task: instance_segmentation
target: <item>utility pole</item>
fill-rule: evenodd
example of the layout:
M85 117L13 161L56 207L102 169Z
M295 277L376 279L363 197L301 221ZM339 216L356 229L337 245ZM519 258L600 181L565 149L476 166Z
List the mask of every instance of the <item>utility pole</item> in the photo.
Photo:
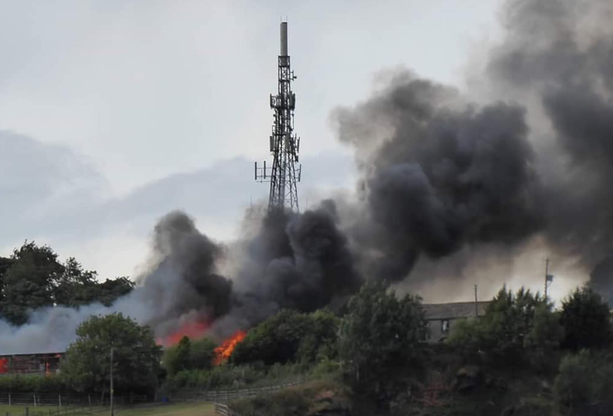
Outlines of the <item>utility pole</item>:
M545 300L547 299L548 295L548 288L551 284L553 280L553 275L549 274L549 258L546 258L545 261L546 265L545 278L544 290Z
M478 286L476 285L474 285L475 304L475 316L477 317L479 316L478 309Z
M113 345L111 345L110 354L110 408L111 416L114 416L114 381L113 377L114 359L114 349Z

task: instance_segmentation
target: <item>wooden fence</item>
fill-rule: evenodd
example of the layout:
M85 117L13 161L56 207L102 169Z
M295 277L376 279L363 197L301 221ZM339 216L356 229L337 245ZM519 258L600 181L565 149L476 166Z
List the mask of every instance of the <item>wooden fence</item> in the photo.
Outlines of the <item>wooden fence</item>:
M283 389L303 383L299 380L297 380L292 382L270 386L251 389L231 390L212 392L206 392L207 401L213 401L215 404L215 413L220 416L240 416L237 412L233 411L227 404L230 400L238 400L264 394L270 394Z
M226 403L233 400L238 400L264 394L269 394L278 391L282 389L300 384L302 380L296 380L294 381L281 384L256 388L236 389L221 390L215 391L185 391L179 392L171 397L171 401L208 401L218 403Z
M108 392L105 396L83 395L66 395L38 393L2 393L0 396L0 404L11 405L31 406L35 408L39 406L56 406L60 408L64 406L80 407L104 406L109 404L109 397ZM127 396L115 396L114 400L117 405L129 405L149 402L146 395L129 395Z

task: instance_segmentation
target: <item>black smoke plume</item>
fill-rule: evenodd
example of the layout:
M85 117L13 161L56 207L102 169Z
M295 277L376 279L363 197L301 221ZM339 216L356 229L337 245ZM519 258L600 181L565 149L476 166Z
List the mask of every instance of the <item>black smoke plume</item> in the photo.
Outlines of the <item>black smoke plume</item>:
M200 233L191 218L182 212L176 211L165 215L156 225L153 233L151 268L137 279L138 286L134 293L134 301L149 305L150 316L145 317L146 322L154 327L158 335L164 335L177 329L179 320L186 319L208 322L228 313L231 307L232 297L232 282L218 273L218 266L224 255L224 247L213 242L205 235Z
M337 307L360 287L361 277L355 269L353 256L349 249L347 239L337 226L338 218L333 201L324 201L320 207L300 214L277 211L271 211L263 219L258 230L252 235L242 240L233 248L234 260L238 265L233 274L234 288L234 306L231 312L215 324L215 331L225 335L235 329L249 327L283 308L290 308L308 312L326 306Z
M353 227L353 234L364 252L375 253L367 266L370 274L388 279L404 279L421 254L435 258L450 255L466 244L493 242L515 244L543 227L543 217L539 202L540 183L534 169L534 153L527 139L528 132L523 109L515 104L499 102L482 107L464 103L449 89L418 78L408 72L400 72L393 77L389 86L368 101L353 108L338 110L335 115L340 139L357 147L363 178L363 201L366 207L364 220ZM373 147L371 131L379 126L386 134L379 135L379 146Z
M419 78L408 71L398 71L391 76L387 86L358 106L336 110L334 117L339 138L355 148L362 175L361 186L362 220L352 223L351 234L359 249L368 254L364 266L369 273L395 279L406 278L421 255L434 259L451 255L464 248L492 244L515 250L528 238L538 235L545 239L548 251L559 258L572 259L584 269L586 274L613 253L613 55L613 5L610 1L532 0L511 0L504 7L504 39L491 51L486 77L480 77L490 90L491 103L477 104L454 90Z

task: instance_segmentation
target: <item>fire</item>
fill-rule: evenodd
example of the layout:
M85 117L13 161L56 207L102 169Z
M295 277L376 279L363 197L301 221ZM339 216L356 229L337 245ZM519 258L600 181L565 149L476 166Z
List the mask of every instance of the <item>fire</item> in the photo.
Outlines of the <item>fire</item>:
M214 350L215 354L213 361L214 365L219 365L228 360L232 353L234 349L239 343L243 341L247 334L245 331L239 330L229 338L224 341L221 345Z
M179 343L180 340L185 336L194 339L201 338L205 333L209 326L205 323L199 322L186 322L177 330L171 334L167 336L157 340L157 343L167 347L172 346Z

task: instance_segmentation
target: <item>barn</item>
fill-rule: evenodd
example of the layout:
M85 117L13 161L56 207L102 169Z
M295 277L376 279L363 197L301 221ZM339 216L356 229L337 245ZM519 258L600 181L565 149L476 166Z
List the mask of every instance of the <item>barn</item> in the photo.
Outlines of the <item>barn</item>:
M65 354L64 352L56 352L52 353L26 354L0 355L0 375L23 374L38 374L42 375L55 373L59 372L61 362Z

